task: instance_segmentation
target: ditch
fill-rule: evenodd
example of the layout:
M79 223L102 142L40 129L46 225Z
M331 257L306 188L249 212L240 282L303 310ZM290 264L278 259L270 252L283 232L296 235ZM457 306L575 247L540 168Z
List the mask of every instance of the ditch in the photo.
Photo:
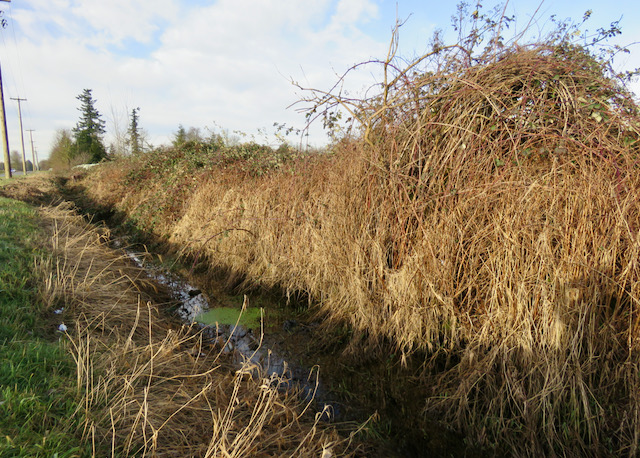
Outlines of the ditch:
M313 396L316 412L324 412L323 420L335 423L347 435L359 425L369 422L357 438L373 446L377 456L402 457L435 456L486 456L485 452L468 445L464 438L448 429L435 419L426 418L421 410L429 390L421 373L425 354L404 358L383 342L376 350L358 347L357 338L347 326L339 323L327 323L303 295L289 298L281 291L243 288L242 276L231 272L210 272L201 264L196 266L192 259L180 255L180 249L137 230L125 219L112 209L88 200L78 185L58 176L53 187L37 187L27 192L19 186L29 186L27 179L13 191L22 199L40 205L67 200L72 201L87 218L106 225L115 236L112 241L112 249L126 250L132 263L145 267L150 277L172 292L174 302L167 310L185 323L195 319L211 342L220 342L225 351L232 352L238 360L251 359L267 373L288 373L292 384L296 384L305 396Z

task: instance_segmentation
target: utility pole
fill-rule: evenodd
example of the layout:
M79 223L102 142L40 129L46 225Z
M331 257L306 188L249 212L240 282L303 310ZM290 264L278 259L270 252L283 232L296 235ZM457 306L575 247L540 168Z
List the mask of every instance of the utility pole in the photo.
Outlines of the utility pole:
M12 176L10 159L8 138L6 120L6 114L4 102L4 97L2 83L1 70L0 73L0 130L2 130L2 143L4 151L4 160L5 178L11 178ZM7 22L3 17L0 21L0 25L2 28L6 28ZM0 1L10 2L10 0L2 0ZM0 11L0 15L2 15L3 11Z
M32 152L33 167L33 171L40 170L39 164L36 159L35 151L34 146L32 133L35 129L27 129L30 135L31 148Z
M18 102L19 120L20 129L22 146L22 151L23 167L24 175L27 175L26 156L25 154L24 139L22 120L21 111L21 101L27 101L27 99L26 99L18 97L16 98L11 98L11 100L15 100Z
M8 135L7 133L6 114L4 102L4 96L3 92L2 83L1 70L0 73L0 106L1 104L0 114L1 118L0 127L2 131L2 140L4 152L4 158L5 178L10 178L12 177L10 156L9 151Z

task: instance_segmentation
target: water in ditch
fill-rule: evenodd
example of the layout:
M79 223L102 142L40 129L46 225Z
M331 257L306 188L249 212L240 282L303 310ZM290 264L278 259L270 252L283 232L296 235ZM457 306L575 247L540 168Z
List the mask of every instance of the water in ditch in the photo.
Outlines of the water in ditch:
M169 273L153 263L145 262L146 255L128 250L124 250L130 259L151 278L168 289L178 304L175 313L187 324L194 324L200 327L204 336L212 343L221 347L224 353L231 353L239 369L247 362L255 367L256 374L268 377L283 377L290 382L283 387L295 388L305 401L313 400L317 410L325 421L335 421L342 419L342 410L340 404L330 399L327 392L320 383L316 371L297 365L288 363L287 358L271 346L272 338L265 338L264 329L265 314L262 308L251 306L246 295L241 306L211 306L206 294L175 273ZM286 320L282 325L285 332L298 325L294 320Z

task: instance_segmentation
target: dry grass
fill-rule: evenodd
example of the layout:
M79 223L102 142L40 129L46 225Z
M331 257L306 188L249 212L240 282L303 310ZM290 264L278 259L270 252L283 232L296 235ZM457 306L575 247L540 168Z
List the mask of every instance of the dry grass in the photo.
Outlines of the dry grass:
M299 160L293 173L277 173L254 179L227 168L214 168L185 199L181 212L165 217L158 233L193 254L204 254L209 265L243 273L248 283L307 292L332 322L348 322L367 345L389 340L405 354L418 350L426 352L424 378L433 386L433 396L425 401L426 412L438 413L478 442L520 455L636 455L640 443L638 339L640 297L638 167L640 117L632 99L589 54L576 47L547 45L509 49L481 65L463 66L440 60L439 72L403 72L383 89L386 96L359 102L367 122L364 138L336 145L336 156ZM126 174L118 163L93 174L88 192L97 200L111 202L130 215L136 212L140 196L155 188L122 190Z
M205 342L200 332L165 321L157 305L148 294L152 285L145 285L144 274L124 257L108 247L108 233L90 226L66 205L55 208L45 207L41 211L54 235L51 242L52 258L38 267L46 281L43 295L50 308L64 306L66 319L76 319L69 330L70 348L77 363L78 396L82 399L82 408L76 413L84 418L84 437L93 443L96 451L110 449L113 456L200 456L215 457L274 456L352 456L355 448L338 435L334 427L320 421L320 416L309 411L309 404L300 402L294 391L284 389L288 382L281 377L266 378L248 364L237 370L220 348Z

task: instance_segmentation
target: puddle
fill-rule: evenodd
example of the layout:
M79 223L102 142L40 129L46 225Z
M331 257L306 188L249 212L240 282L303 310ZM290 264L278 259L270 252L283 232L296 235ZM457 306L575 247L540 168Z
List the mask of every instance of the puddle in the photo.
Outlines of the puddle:
M237 323L241 326L249 328L255 328L260 326L261 314L261 310L257 308L248 308L243 311L237 308L229 307L216 307L205 311L195 316L194 321L203 324L212 326L221 325L234 325Z

